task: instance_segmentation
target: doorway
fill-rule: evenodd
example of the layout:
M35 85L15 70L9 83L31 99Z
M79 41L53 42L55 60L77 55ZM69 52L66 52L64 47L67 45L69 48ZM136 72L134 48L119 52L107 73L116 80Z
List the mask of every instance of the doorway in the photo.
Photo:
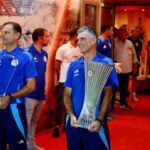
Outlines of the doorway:
M109 24L114 25L115 21L115 10L114 12L115 8L114 10L115 7L113 5L109 5L104 3L101 3L101 17L100 21L101 19L100 23L101 21L101 26L105 24Z

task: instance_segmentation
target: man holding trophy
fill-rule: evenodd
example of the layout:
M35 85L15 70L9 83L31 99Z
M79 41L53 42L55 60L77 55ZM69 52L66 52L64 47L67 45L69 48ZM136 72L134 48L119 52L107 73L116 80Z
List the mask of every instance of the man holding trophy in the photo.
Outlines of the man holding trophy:
M78 33L78 46L83 56L71 63L68 71L67 78L65 83L65 87L64 100L65 106L68 112L66 123L66 130L67 138L68 150L94 150L108 150L110 149L109 138L106 117L108 109L112 96L112 87L118 85L118 81L117 76L112 60L105 56L100 54L96 53L96 48L98 37L97 33L93 28L85 26L80 28L77 33Z

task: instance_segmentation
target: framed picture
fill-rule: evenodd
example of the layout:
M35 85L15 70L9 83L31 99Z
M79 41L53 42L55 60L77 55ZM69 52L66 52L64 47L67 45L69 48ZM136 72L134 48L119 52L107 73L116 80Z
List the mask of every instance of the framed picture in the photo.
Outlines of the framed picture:
M81 0L81 6L80 21L80 26L90 26L96 29L96 30L99 34L100 28L100 2L95 0L96 1L92 0L94 1L90 0Z

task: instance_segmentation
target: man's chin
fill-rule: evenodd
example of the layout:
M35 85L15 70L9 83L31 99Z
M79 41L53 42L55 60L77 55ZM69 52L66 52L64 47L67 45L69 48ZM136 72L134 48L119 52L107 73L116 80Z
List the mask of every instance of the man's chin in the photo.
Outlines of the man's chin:
M3 40L3 44L6 45L7 43L7 41L5 40Z
M48 46L48 44L43 44L43 48L44 47Z
M7 42L3 42L3 45L7 46L9 44Z

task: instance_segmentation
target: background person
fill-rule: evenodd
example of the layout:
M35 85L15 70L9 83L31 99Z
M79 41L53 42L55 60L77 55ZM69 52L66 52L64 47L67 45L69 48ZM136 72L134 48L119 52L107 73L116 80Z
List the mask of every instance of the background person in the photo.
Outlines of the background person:
M127 29L125 25L123 25L118 29L117 36L114 41L114 60L117 62L121 63L122 71L119 75L118 73L119 82L120 94L120 103L121 108L131 109L131 108L130 104L129 106L126 99L128 90L129 78L129 77L133 71L133 74L137 74L137 68L136 66L138 61L137 58L134 46L133 46L132 42L127 39L128 34Z
M140 63L140 59L142 48L142 39L140 39L140 31L139 27L134 27L136 28L131 31L131 36L128 37L129 40L133 43L136 53L138 61L137 66L137 74L132 75L132 100L135 101L139 101L139 100L136 95L137 83L137 77L139 74Z
M63 113L65 110L63 99L64 93L64 82L65 82L68 69L70 63L76 59L81 56L81 52L80 54L78 47L77 49L77 29L75 29L70 32L70 40L65 44L59 47L56 53L55 62L55 68L57 76L57 78L59 81L57 91L57 100L56 117L56 125L53 132L53 137L59 137L60 133L60 128L62 121L63 117Z
M33 43L29 48L28 52L33 56L37 71L36 83L36 87L35 91L26 96L26 110L28 127L27 142L27 144L28 150L44 150L44 148L39 147L35 142L35 134L37 122L39 119L41 111L42 110L45 98L45 78L46 68L48 57L48 56L45 50L43 50L43 47L47 46L49 41L49 37L48 32L46 29L40 28L38 28L34 30L32 35Z

